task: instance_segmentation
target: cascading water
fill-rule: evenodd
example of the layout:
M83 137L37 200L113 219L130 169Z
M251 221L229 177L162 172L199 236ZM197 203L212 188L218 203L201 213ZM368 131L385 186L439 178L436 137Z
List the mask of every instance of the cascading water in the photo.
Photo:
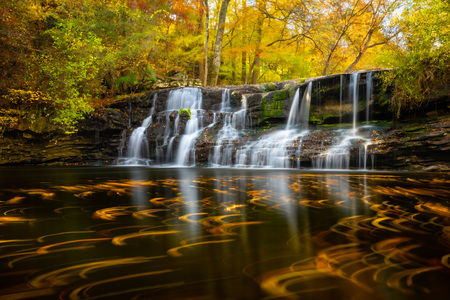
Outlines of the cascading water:
M299 99L299 89L297 89L294 95L294 96L287 123L286 129L288 130L292 127L298 124L299 118L300 118L300 114L298 114L299 106L300 106Z
M359 155L358 166L359 169L367 169L367 147L370 143L370 140L358 135L359 129L357 126L358 120L359 88L360 72L350 74L349 93L349 99L353 106L352 119L352 130L341 130L339 135L334 138L334 144L328 149L313 159L313 167L319 169L349 169L351 165L351 151L358 151ZM369 81L367 81L367 89L369 89Z
M248 106L247 101L247 96L244 95L242 98L241 106L240 110L232 114L232 124L235 129L246 129L247 123L247 110Z
M372 89L373 72L368 72L366 75L366 123L369 124L370 118L370 105Z
M303 96L301 104L299 106L300 92L297 88L293 100L286 127L284 130L278 130L264 136L258 141L251 142L245 145L236 152L236 164L241 167L245 166L258 167L285 168L293 167L291 162L297 160L296 168L300 166L300 160L302 140L307 133L307 126L309 119L310 106L312 89L312 82L309 82Z
M157 98L157 93L155 93L153 99L152 108L151 108L149 116L143 120L141 126L133 130L130 138L127 153L127 157L123 159L120 159L119 163L126 165L149 165L150 161L148 157L149 157L149 147L146 135L147 128L152 124L153 116L154 115Z
M322 94L320 86L326 91L328 82L310 81L296 90L292 100L287 122L283 129L273 130L266 134L258 135L262 128L251 129L251 124L255 123L259 107L252 114L249 109L247 94L242 94L240 108L233 108L229 89L223 89L219 110L203 110L202 90L198 88L183 88L170 91L167 96L166 107L164 111L155 112L156 102L156 93L150 115L143 122L141 126L132 131L128 144L127 156L118 160L124 164L187 166L193 166L206 163L214 167L238 167L297 168L309 166L320 169L332 169L367 168L367 159L370 142L363 134L370 132L364 127L358 127L358 123L364 123L370 120L369 107L372 103L372 85L373 73L365 73L342 74L332 79L338 92L329 99L327 94ZM326 131L319 131L321 114L334 114L339 122L339 129L333 130L328 127ZM309 132L309 115L312 108L313 123L315 127ZM218 104L210 93L205 103ZM288 102L277 100L273 105L278 108ZM360 89L360 83L365 79L366 89ZM121 151L126 144L122 135ZM366 115L362 114L364 104L366 108ZM327 107L321 103L331 101ZM196 142L202 134L201 143ZM344 102L344 93L349 100ZM365 103L359 102L359 98L363 98ZM152 137L152 141L147 141L147 137ZM150 145L157 148L149 149Z
M222 99L220 111L222 113L232 112L230 93L230 90L226 88L226 89L223 90L222 95Z
M156 143L156 160L158 164L172 164L175 158L176 163L180 165L185 165L189 163L184 161L185 159L189 160L189 151L192 151L192 140L195 140L193 133L199 130L199 121L201 124L201 113L202 97L201 90L197 88L183 88L170 91L167 100L166 110L162 112L165 121L164 124L164 134L162 140ZM185 132L182 136L176 153L173 148L176 140L180 136L179 127L180 117L179 113L180 109L189 111L190 116L190 120L187 122Z
M340 80L339 97L339 103L340 107L339 112L339 122L341 125L342 121L342 117L343 97L343 91L344 83L343 85L344 76L342 73L340 76Z
M210 163L214 166L229 166L233 165L233 149L235 146L240 140L238 129L245 129L245 122L247 106L247 99L245 95L243 97L241 110L240 110L232 114L232 109L230 105L230 93L228 89L225 89L222 94L222 99L220 112L223 117L223 125L217 136L217 141L213 149L213 154L210 158Z
M168 107L174 107L178 106L181 108L190 110L190 118L186 124L185 132L179 143L175 164L181 166L195 165L195 141L203 130L202 124L203 126L202 95L201 90L196 88L186 88L178 91L180 91L181 95L173 96L174 101L170 104L170 95L169 100Z
M353 104L353 134L355 137L357 130L356 131L357 118L358 110L359 90L359 72L351 74L350 81L350 100Z

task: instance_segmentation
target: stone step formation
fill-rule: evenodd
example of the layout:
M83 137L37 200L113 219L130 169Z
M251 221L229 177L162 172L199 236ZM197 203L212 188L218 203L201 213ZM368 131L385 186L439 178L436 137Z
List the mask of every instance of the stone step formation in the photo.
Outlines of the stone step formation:
M389 90L383 96L380 77L384 70L377 70L327 76L315 78L250 85L209 87L188 87L173 89L161 89L127 97L116 101L107 107L98 109L79 123L77 134L66 135L53 123L54 113L43 105L21 112L16 126L0 133L0 165L86 165L90 166L109 165L206 167L319 169L406 170L449 171L450 167L448 152L450 145L450 96L449 89L442 89L428 101L427 105L411 112L403 112L396 124L389 108Z
M118 158L118 163L124 165L184 166L189 167L197 166L255 168L302 168L306 156L310 162L305 166L320 169L367 169L372 142L369 135L370 109L372 101L373 72L362 73L348 74L349 80L344 80L344 75L339 76L339 84L337 88L339 101L335 112L327 113L336 115L338 129L333 130L331 141L319 141L312 151L305 146L307 140L321 134L323 130L316 128L310 128L310 121L317 123L326 113L328 100L324 98L326 88L320 78L308 80L300 84L283 85L280 89L259 94L262 99L249 104L249 98L256 98L255 93L235 92L231 93L230 88L224 87L221 93L220 106L209 101L210 105L203 105L202 89L189 87L173 90L168 93L165 110L155 111L156 101L153 102L150 112L141 125L132 131L128 143L127 156ZM261 130L263 122L279 122L287 116L285 124ZM364 130L361 130L360 116L365 116ZM345 90L348 99L343 99ZM266 89L275 88L268 85ZM359 159L353 159L354 154ZM157 99L156 92L153 99Z

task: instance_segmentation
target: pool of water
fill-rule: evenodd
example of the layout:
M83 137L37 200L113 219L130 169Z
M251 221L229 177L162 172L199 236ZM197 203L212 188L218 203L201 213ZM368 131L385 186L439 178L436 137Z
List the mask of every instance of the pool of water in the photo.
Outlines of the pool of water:
M450 293L450 175L437 173L379 172L301 172L297 170L235 169L165 169L133 167L100 167L90 168L0 168L0 299L335 299L446 299Z

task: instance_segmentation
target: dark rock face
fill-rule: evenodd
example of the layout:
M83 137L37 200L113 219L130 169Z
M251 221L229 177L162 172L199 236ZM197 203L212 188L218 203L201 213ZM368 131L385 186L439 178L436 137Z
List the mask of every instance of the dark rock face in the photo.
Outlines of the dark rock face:
M148 158L157 163L165 163L171 160L158 161L158 151L165 152L169 151L165 135L167 121L173 126L177 122L179 135L173 135L171 158L175 157L178 146L190 116L187 112L166 111L170 89L163 89L117 101L108 108L96 111L79 124L77 134L65 135L56 128L45 124L51 124L51 116L43 109L35 111L33 118L24 118L18 127L5 131L0 138L0 165L103 165L116 163L118 158L126 156L129 140L132 133L153 110L152 123L146 131L148 143ZM285 127L292 103L292 99L297 89L303 94L308 83L295 80L256 85L216 87L201 87L204 129L195 142L195 161L197 166L208 166L225 116L219 112L222 100L222 93L225 88L229 89L231 106L237 109L241 107L244 96L247 102L247 130L231 143L230 151L235 159L237 149L252 140L257 140L275 130ZM391 123L369 129L373 131L370 135L373 143L367 147L369 162L376 169L400 169L438 171L450 171L449 154L449 95L444 95L439 99L432 100L428 108L418 112L418 116L400 121L401 128L390 130ZM350 74L342 74L315 79L312 84L312 94L310 114L310 134L301 139L293 140L288 149L294 150L301 147L302 151L299 157L291 157L289 165L295 167L309 168L313 166L315 157L330 147L336 137L336 131L332 124L351 123L353 116L353 105L349 86ZM392 117L387 107L377 96L380 91L379 82L376 71L369 76L373 76L371 98L367 99L367 85L368 73L360 73L358 77L358 93L360 100L357 104L356 118L362 123L367 117L366 105L370 105L370 120L389 121ZM363 141L355 141L355 145L350 151L353 160L358 156ZM219 122L208 127L215 119ZM417 124L410 124L410 119L415 120Z
M372 150L378 165L383 168L388 169L404 169L422 171L450 171L450 155L448 155L450 148L450 120L447 115L437 119L427 119L423 118L416 119L414 124L406 124L400 129L391 130L384 132L378 132L374 133L375 143ZM419 124L415 122L422 121Z
M45 132L37 132L28 127L26 130L13 130L5 132L1 137L0 152L0 165L74 165L92 165L109 163L113 163L117 156L117 149L120 142L120 133L125 124L121 124L123 114L120 110L110 109L100 112L96 112L92 117L85 120L80 124L77 134L67 135L56 129ZM46 119L45 122L51 123L51 119Z

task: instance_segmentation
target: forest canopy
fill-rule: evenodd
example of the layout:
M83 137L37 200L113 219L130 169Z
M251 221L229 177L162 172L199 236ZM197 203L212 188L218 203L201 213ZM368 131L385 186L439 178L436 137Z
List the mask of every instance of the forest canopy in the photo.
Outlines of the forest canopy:
M397 99L408 99L408 101L394 103L394 110L423 101L413 96L432 82L448 78L450 32L450 6L448 0L328 0L318 1L267 0L6 0L0 0L0 109L2 113L0 123L14 122L14 109L35 103L50 103L58 113L54 121L64 126L68 132L74 131L76 122L93 109L107 105L119 95L149 90L156 81L174 70L183 72L188 78L200 80L204 85L257 83L318 76L366 69L397 68L390 77L407 85L407 90L396 90ZM408 84L415 79L416 86Z

